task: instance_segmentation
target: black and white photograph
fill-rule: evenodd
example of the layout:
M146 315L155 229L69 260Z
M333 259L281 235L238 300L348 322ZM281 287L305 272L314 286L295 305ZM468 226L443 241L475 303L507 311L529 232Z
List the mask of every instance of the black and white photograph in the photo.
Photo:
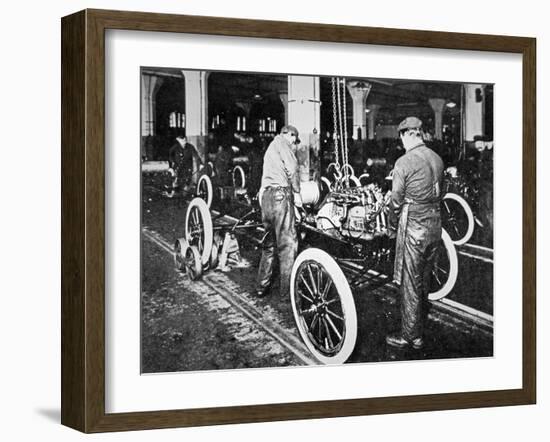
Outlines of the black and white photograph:
M141 67L141 374L461 358L493 357L493 84L448 82L427 79L368 78L247 72L206 71L160 66Z

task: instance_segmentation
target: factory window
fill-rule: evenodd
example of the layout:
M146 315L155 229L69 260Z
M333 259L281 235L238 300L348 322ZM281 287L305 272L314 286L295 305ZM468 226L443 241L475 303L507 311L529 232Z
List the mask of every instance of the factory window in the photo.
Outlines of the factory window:
M185 128L185 114L178 112L172 112L169 117L169 127L172 128Z

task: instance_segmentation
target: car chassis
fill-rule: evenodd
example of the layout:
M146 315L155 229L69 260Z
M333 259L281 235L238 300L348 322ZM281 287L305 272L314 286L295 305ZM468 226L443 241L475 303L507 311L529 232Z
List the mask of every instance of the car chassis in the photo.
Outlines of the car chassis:
M294 316L301 338L314 357L323 364L342 364L348 359L355 347L357 338L357 314L353 294L360 285L370 291L392 282L395 242L387 227L388 194L384 195L377 186L349 187L343 174L343 178L330 187L311 182L306 186L305 208L297 212L297 226L300 250L292 269L290 287L290 298ZM244 215L229 222L221 213L213 218L206 203L200 198L193 199L187 209L185 225L185 237L176 241L174 253L177 270L186 270L191 279L197 279L206 270L215 268L219 264L223 268L233 253L238 259L239 251L236 233L244 233L261 244L265 238L258 198L246 199L253 202ZM432 284L428 298L432 301L445 297L453 288L457 278L458 267L456 249L447 232L443 230L440 252L432 273Z

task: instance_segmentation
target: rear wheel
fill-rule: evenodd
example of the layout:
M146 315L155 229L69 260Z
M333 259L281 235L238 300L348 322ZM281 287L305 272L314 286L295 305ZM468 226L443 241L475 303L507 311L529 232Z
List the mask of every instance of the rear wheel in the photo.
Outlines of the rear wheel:
M448 233L443 228L442 233L442 244L444 246L440 249L432 270L430 292L428 298L431 300L438 300L443 298L449 294L454 287L458 274L458 263L456 249Z
M185 271L185 255L188 245L186 238L179 238L174 245L174 263L176 270L181 271Z
M355 306L350 287L343 272L334 259L327 253L320 249L311 248L305 250L297 257L292 270L290 288L291 301L294 317L300 334L305 344L316 359L325 364L341 364L347 360L355 347L357 335L357 316Z
M202 175L199 179L197 185L197 196L202 199L206 202L208 208L210 208L212 202L213 194L212 181L208 175Z
M443 227L446 229L455 245L462 245L468 242L472 236L474 229L474 218L473 213L468 203L460 195L453 193L447 193L443 198L441 205L442 221Z
M232 174L233 182L233 186L238 189L243 188L246 186L246 179L245 175L244 170L240 165L238 165L234 167Z
M191 246L186 249L185 256L185 265L186 273L190 280L195 280L199 279L202 275L202 268L201 257L199 252L196 246Z
M213 242L212 243L212 247L210 255L209 266L210 269L214 269L218 266L219 260L219 258L220 248L222 244L221 237L216 233L214 236Z

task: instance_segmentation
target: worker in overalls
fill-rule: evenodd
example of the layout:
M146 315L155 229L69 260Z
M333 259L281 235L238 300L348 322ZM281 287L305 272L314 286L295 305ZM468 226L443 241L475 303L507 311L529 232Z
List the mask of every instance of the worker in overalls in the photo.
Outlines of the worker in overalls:
M187 139L185 135L178 135L175 142L169 150L169 161L175 173L175 178L173 184L173 188L187 188L191 183L193 175L194 163L198 166L202 164L202 160L195 146L187 142Z
M424 144L421 127L422 123L417 117L408 117L399 124L398 132L406 153L396 161L393 175L390 218L390 225L397 229L394 271L394 282L400 285L401 305L401 330L397 334L386 336L387 345L400 348L411 347L419 350L423 345L423 328L427 310L430 277L441 241L441 220L440 211L443 168L442 158Z
M295 222L295 205L301 207L299 168L295 152L295 147L299 142L298 131L294 126L286 125L281 129L281 133L275 137L268 147L264 156L260 195L261 199L262 219L266 232L266 236L262 244L262 254L259 267L256 295L260 297L267 295L270 290L276 246L278 252L280 275L280 296L285 296L289 294L291 270L296 257L298 243Z

